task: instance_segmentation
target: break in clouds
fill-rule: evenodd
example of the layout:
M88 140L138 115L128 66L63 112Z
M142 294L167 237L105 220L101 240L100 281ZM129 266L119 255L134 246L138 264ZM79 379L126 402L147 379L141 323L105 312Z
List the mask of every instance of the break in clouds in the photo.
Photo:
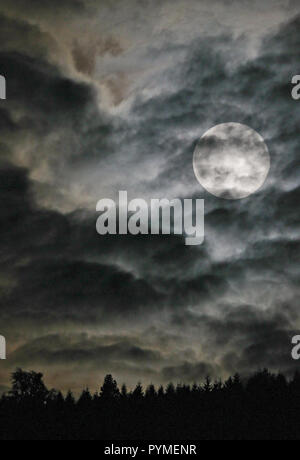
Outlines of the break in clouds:
M0 9L0 73L7 78L7 99L0 104L0 202L1 210L0 293L0 332L7 340L7 360L0 363L0 382L2 391L7 387L10 373L16 366L45 372L47 384L77 391L86 385L93 389L106 373L113 373L117 380L131 385L136 382L199 381L207 375L222 377L237 371L245 374L264 366L290 374L298 365L290 359L292 331L299 328L298 300L299 296L299 145L298 126L300 104L291 97L291 78L299 72L299 39L300 11L297 1L175 1L58 1L3 0ZM193 153L198 141L207 130L219 123L243 123L262 135L270 153L271 167L267 180L259 191L244 200L230 201L212 196L201 187L193 172ZM205 199L205 244L188 248L180 235L99 236L96 232L96 203L101 199L117 200L119 190L127 190L129 199Z

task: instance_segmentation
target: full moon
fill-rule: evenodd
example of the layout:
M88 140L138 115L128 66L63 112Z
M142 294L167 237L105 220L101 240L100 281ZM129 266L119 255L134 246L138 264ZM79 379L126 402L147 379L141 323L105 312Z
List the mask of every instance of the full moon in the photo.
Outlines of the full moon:
M251 195L261 188L265 181L270 169L270 155L264 140L256 131L245 125L237 123L226 123L217 125L206 132L199 141L194 152L193 165L196 177L200 184L210 193L214 196L230 200L235 200L245 198Z

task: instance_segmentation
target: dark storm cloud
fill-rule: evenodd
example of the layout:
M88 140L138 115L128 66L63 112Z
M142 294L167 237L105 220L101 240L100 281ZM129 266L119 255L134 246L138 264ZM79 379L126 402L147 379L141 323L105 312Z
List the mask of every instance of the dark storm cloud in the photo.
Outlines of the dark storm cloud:
M88 222L51 211L37 209L32 196L28 175L25 169L8 166L1 170L0 196L2 205L1 220L2 252L2 260L17 282L16 286L2 297L1 316L12 322L26 315L27 320L38 320L56 323L64 319L89 323L98 318L105 322L121 317L130 317L138 312L151 313L173 302L175 306L180 305L184 300L180 294L180 284L177 289L178 299L172 292L176 280L171 279L165 284L154 278L138 279L114 265L111 257L118 254L136 261L137 265L141 263L140 251L148 252L148 259L168 259L167 253L174 253L179 244L175 238L167 240L163 237L140 241L129 236L117 241L109 238L102 241L96 237L95 226L96 216L92 215ZM177 251L177 257L182 258L182 263L191 263L184 251ZM197 290L204 293L209 291L209 284L200 283ZM88 259L92 256L96 259L102 258L102 262L90 262L79 259L84 257ZM27 260L24 266L18 267L18 261L23 259ZM191 294L197 292L196 282ZM161 266L168 265L161 260ZM183 283L182 290L188 287Z
M234 351L225 355L222 361L222 365L230 372L238 369L246 375L258 369L268 368L278 370L290 377L298 370L298 363L292 359L291 353L292 345L292 337L296 334L288 331L272 327L270 331L268 329L268 322L264 327L264 332L251 337L243 352L239 354Z
M35 364L35 366L47 364L54 365L71 365L73 364L90 367L95 365L101 370L106 367L112 362L125 365L145 365L149 366L160 362L162 358L159 352L148 349L144 349L138 346L129 339L124 338L115 343L109 344L102 343L105 341L98 338L90 338L84 335L78 336L64 336L54 335L37 339L26 344L11 355L10 359L15 366ZM105 340L109 341L109 337Z
M82 254L82 246L89 246L89 236L94 241L91 250L101 252L102 244L97 247L97 239L94 224L95 219L90 221L91 235L84 235L79 223L56 212L36 209L30 191L30 183L26 171L19 168L7 167L0 171L1 223L2 250L1 257L6 269L12 272L17 281L17 286L1 299L1 316L8 316L12 322L25 314L28 320L31 318L36 320L39 314L42 322L46 320L55 322L65 318L72 318L75 322L82 321L89 323L96 318L108 319L120 315L131 315L142 309L156 309L158 304L162 305L164 296L145 280L138 279L111 264L107 265L78 260ZM25 266L18 267L18 261L24 258L31 259ZM73 237L77 230L82 237L80 242Z
M8 90L10 101L10 106L26 108L26 113L27 117L23 120L26 128L42 135L49 133L50 129L64 122L66 126L70 123L75 130L78 126L87 105L93 101L93 93L91 87L82 83L77 83L63 76L56 67L41 59L34 58L27 55L16 52L2 52L0 55L0 62L1 70L8 82Z
M27 171L22 168L18 168L11 165L2 166L0 171L1 183L0 187L1 205L1 215L2 255L4 255L7 262L15 263L18 258L29 256L33 258L38 254L41 256L55 251L55 255L66 245L67 241L68 224L64 217L56 213L36 209L34 203L31 191L31 186Z
M72 79L64 75L63 71L54 64L49 57L52 51L56 51L57 45L49 34L42 32L38 26L0 16L1 29L6 38L0 42L0 73L6 76L8 99L3 105L3 114L6 121L6 130L3 134L2 139L6 136L8 145L3 150L2 155L18 163L20 154L18 150L22 148L22 138L33 145L26 155L26 164L31 169L37 168L43 160L51 174L56 174L58 183L64 180L58 175L63 165L69 162L70 170L89 160L93 161L99 154L95 154L95 144L103 156L107 151L106 143L111 130L111 125L106 116L100 112L97 105L95 89L90 85ZM94 143L83 146L83 138L88 139L92 137ZM18 120L13 122L12 113L19 112ZM12 134L16 137L13 141ZM64 137L64 143L60 137Z
M295 308L290 305L273 303L274 311L261 311L257 306L249 305L241 305L233 309L231 305L223 306L221 317L214 317L206 315L194 315L174 316L173 320L176 327L187 322L189 327L198 331L203 338L202 349L206 356L217 357L217 366L212 366L215 372L221 369L228 374L239 372L246 376L257 369L265 367L282 371L291 376L297 369L297 362L293 361L291 355L291 338L296 334L291 331L295 318Z
M144 280L139 280L115 267L74 261L59 260L55 261L45 259L41 262L35 260L34 265L19 270L19 282L7 305L4 309L8 308L12 319L15 309L17 316L20 310L22 315L26 312L31 316L41 315L41 321L51 320L58 321L67 318L84 323L90 323L98 319L106 322L109 318L112 321L123 316L127 319L130 316L150 309L157 310L157 303L162 301L161 297L157 291Z
M54 40L36 25L29 24L25 21L10 18L0 13L0 47L2 52L18 51L27 54L46 58L49 53L48 47L54 46L55 44Z

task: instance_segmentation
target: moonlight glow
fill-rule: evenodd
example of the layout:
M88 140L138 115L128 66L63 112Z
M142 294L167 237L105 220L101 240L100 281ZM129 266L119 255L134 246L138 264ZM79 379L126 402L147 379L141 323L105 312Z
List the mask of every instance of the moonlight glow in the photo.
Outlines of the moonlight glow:
M244 125L236 123L228 123L218 125L206 132L200 140L195 150L193 163L195 174L199 182L207 191L216 196L227 199L242 199L254 193L264 184L270 168L270 156L266 145L262 137L254 130Z

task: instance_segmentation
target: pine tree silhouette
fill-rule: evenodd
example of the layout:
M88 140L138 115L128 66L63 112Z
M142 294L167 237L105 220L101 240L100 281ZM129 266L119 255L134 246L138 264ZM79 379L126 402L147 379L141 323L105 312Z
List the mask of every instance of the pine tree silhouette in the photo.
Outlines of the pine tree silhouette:
M72 392L70 391L72 390L69 390L65 399L65 403L67 406L71 408L75 406L75 399Z
M84 390L83 391L78 401L78 406L83 407L88 407L90 406L93 399L88 388Z
M173 383L169 383L167 386L166 391L166 396L171 399L172 398L175 396L175 388Z
M124 400L126 400L128 397L128 393L126 384L123 384L121 390L121 395Z
M145 397L149 400L153 400L155 399L157 395L156 393L155 386L152 384L150 384L147 388L145 393Z
M137 401L140 400L142 400L144 395L143 390L143 388L140 382L139 382L135 388L132 394L132 398Z
M106 400L118 398L120 395L119 388L118 390L117 382L113 379L112 375L108 374L105 378L103 385L101 389L100 395L102 399L108 399Z

